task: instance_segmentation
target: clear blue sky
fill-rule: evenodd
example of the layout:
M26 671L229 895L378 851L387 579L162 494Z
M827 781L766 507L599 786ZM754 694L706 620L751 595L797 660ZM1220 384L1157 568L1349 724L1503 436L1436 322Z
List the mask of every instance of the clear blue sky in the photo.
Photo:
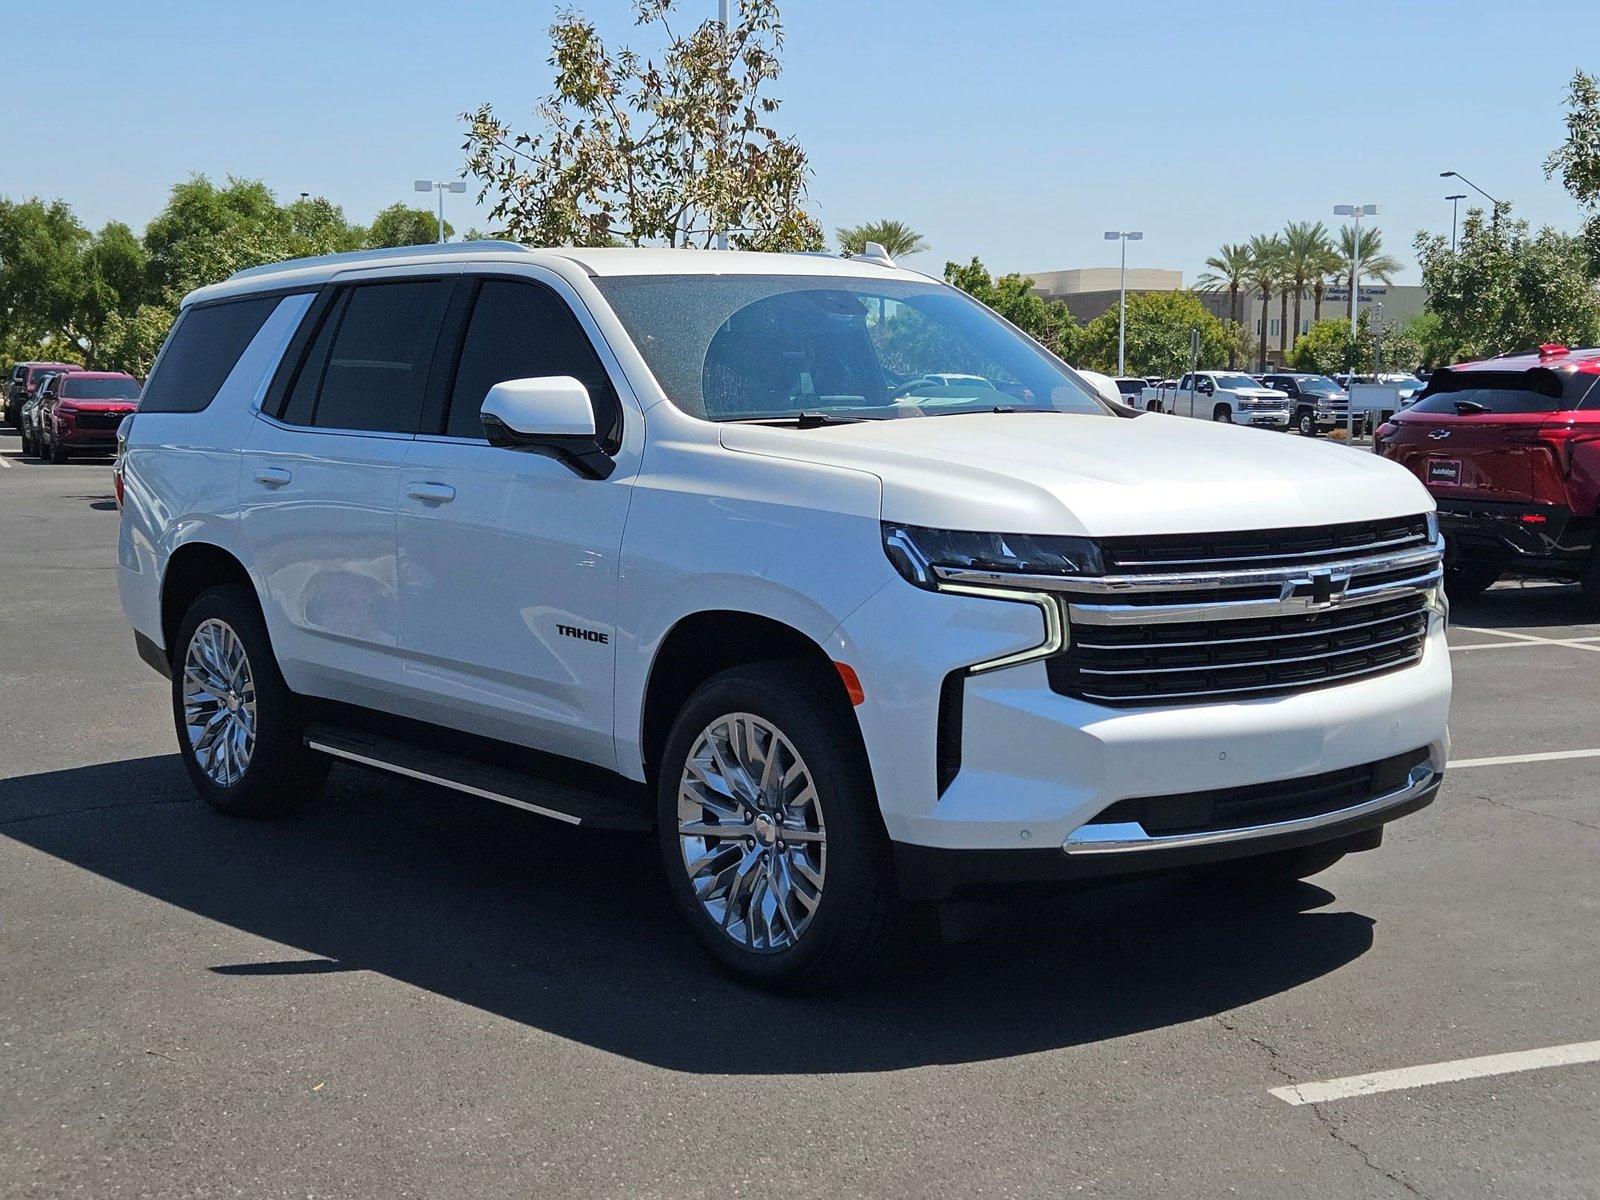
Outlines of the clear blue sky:
M1560 96L1575 66L1600 71L1600 7L1590 0L1526 4L1375 2L976 2L964 0L788 0L779 126L800 136L814 164L813 205L828 227L885 215L906 219L933 244L923 269L977 254L996 272L1114 264L1105 228L1143 229L1129 264L1181 268L1189 282L1218 244L1299 219L1327 219L1337 202L1380 202L1386 248L1408 263L1416 229L1448 230L1447 168L1460 170L1534 222L1574 228L1575 208L1540 165L1562 134ZM205 3L168 0L18 0L3 17L8 79L0 106L0 196L62 196L92 225L117 217L139 228L161 206L168 186L194 172L262 178L285 199L303 190L326 195L359 221L395 200L429 203L410 191L416 176L453 177L462 167L460 113L487 99L509 118L525 115L548 82L546 29L556 5L532 0ZM583 6L608 34L634 39L626 0L588 0ZM484 219L454 196L447 211L458 228ZM683 11L715 12L715 0L685 0Z

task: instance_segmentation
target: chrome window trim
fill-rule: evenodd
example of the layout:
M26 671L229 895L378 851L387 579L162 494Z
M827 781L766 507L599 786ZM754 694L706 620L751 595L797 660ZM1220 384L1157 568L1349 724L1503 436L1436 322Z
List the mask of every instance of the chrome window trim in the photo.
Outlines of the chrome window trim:
M1302 818L1227 829L1181 834L1149 835L1138 822L1113 823L1101 825L1085 824L1066 838L1061 847L1066 854L1076 856L1120 854L1229 844L1277 835L1304 832L1379 813L1424 795L1442 782L1443 774L1426 761L1413 768L1405 786L1350 807Z

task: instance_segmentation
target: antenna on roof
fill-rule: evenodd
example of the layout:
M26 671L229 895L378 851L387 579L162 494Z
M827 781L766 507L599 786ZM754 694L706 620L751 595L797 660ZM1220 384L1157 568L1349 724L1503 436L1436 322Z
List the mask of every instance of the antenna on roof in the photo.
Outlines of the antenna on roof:
M885 247L879 242L869 241L864 244L863 252L848 256L851 261L865 262L886 267L894 268L895 264Z

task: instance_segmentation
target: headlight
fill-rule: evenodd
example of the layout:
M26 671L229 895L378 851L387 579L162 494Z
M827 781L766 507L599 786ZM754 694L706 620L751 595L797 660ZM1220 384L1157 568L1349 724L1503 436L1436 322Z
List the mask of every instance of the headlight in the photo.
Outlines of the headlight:
M885 553L898 572L910 583L932 591L938 584L937 568L996 573L1068 576L1097 575L1105 573L1098 545L1089 538L1059 535L1005 534L942 530L884 522L882 528Z

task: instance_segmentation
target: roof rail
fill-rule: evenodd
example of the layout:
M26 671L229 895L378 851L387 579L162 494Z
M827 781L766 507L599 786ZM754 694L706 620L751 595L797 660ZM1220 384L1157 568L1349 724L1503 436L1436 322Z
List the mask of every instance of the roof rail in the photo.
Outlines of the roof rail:
M530 253L528 247L516 242L493 239L479 239L469 241L427 244L346 252L290 259L243 269L233 273L229 278L233 280L309 267L351 264L397 257L421 256L446 251L481 253Z

